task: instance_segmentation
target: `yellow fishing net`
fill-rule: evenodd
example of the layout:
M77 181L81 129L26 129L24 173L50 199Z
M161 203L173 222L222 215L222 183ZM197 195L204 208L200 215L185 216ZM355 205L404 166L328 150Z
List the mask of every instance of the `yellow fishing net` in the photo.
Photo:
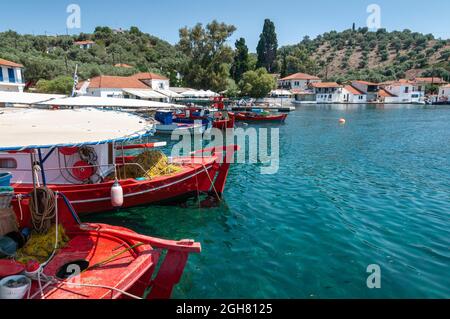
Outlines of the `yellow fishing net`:
M131 178L150 178L150 179L161 176L165 176L173 174L181 171L181 167L177 165L170 164L167 156L159 151L145 151L135 158L134 162L140 165L141 167L135 165L127 165L119 170L122 177ZM146 172L146 173L140 168L142 167Z
M24 247L17 252L16 256L16 260L21 263L25 264L31 260L35 260L41 263L46 262L53 252L55 245L56 233L55 235L56 227L53 225L46 234L39 234L33 231L30 238ZM64 247L68 243L69 239L66 234L63 226L59 224L58 229L58 247L60 248Z

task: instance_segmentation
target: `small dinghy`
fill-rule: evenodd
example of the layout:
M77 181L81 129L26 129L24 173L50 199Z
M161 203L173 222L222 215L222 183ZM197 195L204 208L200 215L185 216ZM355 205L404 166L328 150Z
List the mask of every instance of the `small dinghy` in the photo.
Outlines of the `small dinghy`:
M258 112L244 112L232 113L230 112L231 116L235 118L236 121L243 122L284 122L286 119L288 115L286 114L276 114L265 112L260 111Z
M170 135L174 133L182 134L201 135L206 131L207 125L201 122L197 123L193 121L192 122L178 122L174 121L174 116L172 111L156 111L155 119L160 123L155 126L157 134Z

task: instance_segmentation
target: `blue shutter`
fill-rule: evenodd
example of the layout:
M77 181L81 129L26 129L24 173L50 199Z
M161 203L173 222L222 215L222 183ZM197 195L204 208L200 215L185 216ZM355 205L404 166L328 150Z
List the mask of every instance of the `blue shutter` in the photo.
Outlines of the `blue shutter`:
M15 79L15 74L14 69L10 68L8 68L8 73L9 81L10 83L14 83L16 82Z
M0 82L3 82L4 78L3 77L3 69L0 65Z

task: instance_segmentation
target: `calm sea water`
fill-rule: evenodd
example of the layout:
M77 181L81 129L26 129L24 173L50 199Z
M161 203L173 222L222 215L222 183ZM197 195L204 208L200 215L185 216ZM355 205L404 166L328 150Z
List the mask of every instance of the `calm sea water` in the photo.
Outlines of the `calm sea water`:
M280 126L281 167L277 175L260 175L261 164L246 165L238 163L232 167L227 186L224 204L219 208L203 210L197 208L161 207L136 208L120 212L91 216L88 220L123 225L145 234L173 239L194 238L203 244L203 254L191 256L181 283L173 293L176 298L450 298L450 108L440 107L400 106L371 107L357 106L318 106L300 107L290 114L286 124ZM368 290L366 269L371 263L381 266L381 289ZM338 125L339 117L347 118L347 126Z

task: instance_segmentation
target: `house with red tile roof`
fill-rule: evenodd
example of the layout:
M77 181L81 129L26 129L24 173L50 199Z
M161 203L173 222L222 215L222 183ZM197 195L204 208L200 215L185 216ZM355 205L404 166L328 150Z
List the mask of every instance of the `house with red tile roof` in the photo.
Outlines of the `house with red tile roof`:
M351 85L360 91L366 94L367 96L366 98L367 102L373 102L377 101L378 98L379 84L367 81L355 80L356 81L352 81Z
M84 41L76 41L75 40L74 45L80 47L82 49L88 49L92 48L95 43L94 41L86 40Z
M121 76L98 76L79 84L77 88L82 95L102 97L129 98L162 101L167 101L171 98L177 97L176 93L169 90L169 79L157 74L151 73L140 73L127 77Z
M343 86L335 82L317 82L315 83L311 83L310 86L316 96L316 103L338 103L342 102Z
M367 101L367 94L354 87L351 85L345 85L342 92L342 102L345 103L366 103Z
M25 82L23 76L23 65L7 60L0 58L0 91L15 92L23 92L25 86Z
M397 103L398 97L381 87L378 92L378 100L379 102L388 104L393 103Z
M424 102L425 98L425 91L419 91L417 84L413 81L403 79L396 81L391 81L380 84L380 88L382 88L386 91L397 98L392 97L393 103L420 103Z
M295 89L306 90L308 89L310 84L315 83L321 82L321 79L316 76L311 75L304 73L296 73L283 78L282 78L278 80L278 87L281 89L285 89L290 90Z

